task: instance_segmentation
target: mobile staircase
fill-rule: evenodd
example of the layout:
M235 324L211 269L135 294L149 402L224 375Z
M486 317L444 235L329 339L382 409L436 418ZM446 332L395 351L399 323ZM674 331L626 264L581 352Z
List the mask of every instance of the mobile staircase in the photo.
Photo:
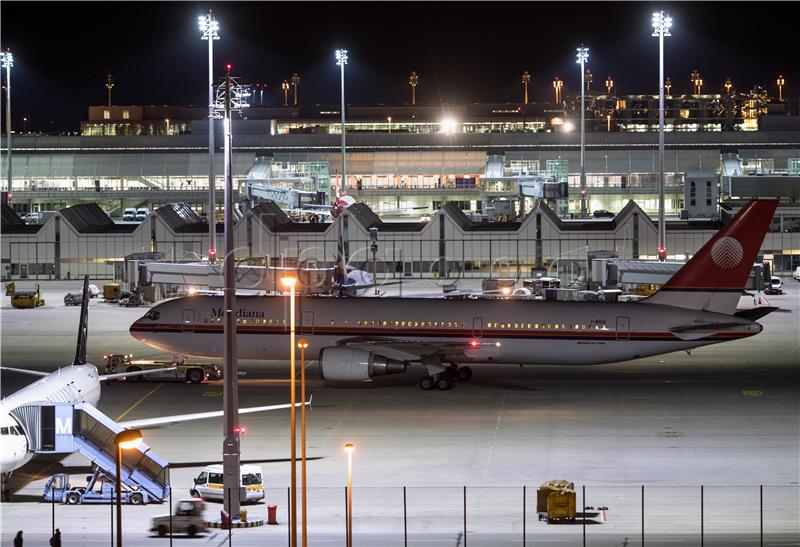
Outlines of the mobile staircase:
M86 457L107 477L116 480L116 435L125 429L89 403L46 403L21 406L11 411L22 426L28 441L29 450L37 454L46 454L79 452ZM143 441L136 446L122 451L120 483L129 490L142 492L148 501L161 502L169 497L170 487L168 480L168 463L157 455Z

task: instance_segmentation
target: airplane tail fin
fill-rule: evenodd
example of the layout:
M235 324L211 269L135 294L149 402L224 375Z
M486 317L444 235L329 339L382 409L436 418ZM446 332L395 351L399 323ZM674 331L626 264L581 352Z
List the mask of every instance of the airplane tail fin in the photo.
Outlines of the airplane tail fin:
M89 277L87 274L84 279L81 307L75 358L73 365L79 365L86 364L87 360L86 358L88 327L89 283Z
M740 210L734 218L704 245L658 292L643 302L730 314L734 313L757 254L761 246L778 204L778 200L753 200Z

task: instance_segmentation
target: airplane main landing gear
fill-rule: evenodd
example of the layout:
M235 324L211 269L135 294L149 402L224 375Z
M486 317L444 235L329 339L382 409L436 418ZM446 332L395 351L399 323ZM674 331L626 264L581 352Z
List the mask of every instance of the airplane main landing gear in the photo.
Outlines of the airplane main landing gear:
M467 381L472 378L473 374L472 370L469 366L459 367L454 362L441 372L426 376L419 380L419 387L424 390L430 390L436 388L443 391L451 389L454 385L456 381Z

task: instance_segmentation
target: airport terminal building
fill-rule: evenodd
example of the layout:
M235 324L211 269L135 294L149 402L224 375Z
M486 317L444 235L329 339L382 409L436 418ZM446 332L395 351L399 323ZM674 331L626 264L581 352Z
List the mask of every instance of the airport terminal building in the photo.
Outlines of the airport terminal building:
M585 164L588 214L601 209L617 216L606 219L580 219L580 133L563 129L570 112L542 106L479 105L446 111L458 124L444 126L441 107L348 107L347 178L341 181L341 138L337 131L339 110L323 107L253 108L246 119L234 120L233 160L238 244L249 258L272 256L332 262L343 220L312 225L269 208L270 221L258 215L270 200L289 210L304 204L287 198L295 192L329 204L337 189L366 204L348 214L351 246L368 241L369 227L379 227L380 252L401 275L432 275L440 263L463 272L482 271L499 260L512 272L597 250L613 250L621 257L655 258L653 222L658 210L658 138L648 121L620 111L614 127L596 123L586 135ZM85 274L114 278L114 264L131 252L164 251L175 260L196 260L208 252L207 227L198 215L208 206L207 122L198 110L167 107L91 107L80 136L15 136L13 140L13 209L3 209L3 260L5 277L63 278ZM710 120L704 125L677 114L665 138L665 205L667 216L667 251L670 259L685 260L740 206L753 197L778 197L782 201L762 251L778 272L800 266L800 130L794 126L798 116L763 115L755 129L748 121L725 131ZM535 199L521 197L521 186L529 176L546 176L558 191ZM65 209L42 226L19 224L18 214ZM129 207L161 211L140 224L116 222ZM221 148L216 153L217 216L220 220L223 182ZM162 212L180 209L183 223L161 221ZM387 219L399 212L412 213L405 218ZM266 188L270 191L256 196L252 188Z

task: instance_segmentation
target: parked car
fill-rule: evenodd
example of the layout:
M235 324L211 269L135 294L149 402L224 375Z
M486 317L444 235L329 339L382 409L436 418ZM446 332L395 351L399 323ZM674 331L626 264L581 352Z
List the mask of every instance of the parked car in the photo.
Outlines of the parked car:
M612 218L615 216L612 212L605 210L595 210L593 213L593 217L596 218Z
M144 221L149 213L149 209L145 208L137 208L136 211L135 220L138 221Z
M123 212L123 218L122 216L123 221L135 221L136 219L137 213L137 209L135 208L125 208Z
M796 280L800 281L800 266L798 266L795 270L793 274L793 278Z
M82 293L78 292L67 293L64 297L64 302L65 306L74 306L81 305L82 301Z
M769 285L765 288L764 293L772 295L778 295L783 294L782 287L783 283L780 277L775 276L771 276Z
M192 538L198 533L205 532L207 528L203 515L203 501L199 499L180 499L177 504L173 515L161 515L152 518L151 523L150 531L155 532L161 537L163 537L170 533L170 525L173 533L186 533Z

